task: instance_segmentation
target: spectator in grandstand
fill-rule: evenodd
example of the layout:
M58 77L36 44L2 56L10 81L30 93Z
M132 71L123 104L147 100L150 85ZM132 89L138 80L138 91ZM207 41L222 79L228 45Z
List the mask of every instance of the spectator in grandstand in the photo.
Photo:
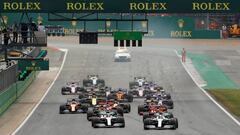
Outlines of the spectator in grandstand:
M21 34L23 42L23 43L27 43L27 39L28 29L28 25L25 23L21 23Z
M34 39L33 35L34 37L34 31L38 31L38 29L37 24L32 20L34 19L30 18L30 25L29 32L30 36L29 34L30 38L30 42L32 43L33 41L33 37Z
M5 28L3 29L4 41L4 45L8 45L9 39L10 39L9 28Z
M13 42L17 43L18 41L18 35L19 27L16 21L13 25L12 29L13 31Z

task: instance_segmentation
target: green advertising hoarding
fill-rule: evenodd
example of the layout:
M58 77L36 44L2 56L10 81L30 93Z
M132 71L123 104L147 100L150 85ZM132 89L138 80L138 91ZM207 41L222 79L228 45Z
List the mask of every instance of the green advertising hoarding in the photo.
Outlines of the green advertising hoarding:
M43 60L45 59L39 59L35 60L19 60L18 63L18 69L21 71L29 70L32 71L38 71L45 70L49 70L49 60L47 59Z

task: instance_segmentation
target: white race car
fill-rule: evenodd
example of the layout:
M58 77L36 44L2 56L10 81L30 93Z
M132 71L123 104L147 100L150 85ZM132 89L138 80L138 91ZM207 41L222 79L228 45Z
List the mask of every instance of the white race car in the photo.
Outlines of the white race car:
M131 60L130 50L129 52L125 47L124 49L120 49L116 50L114 57L114 61L117 62L130 62Z
M145 82L146 84L147 82L145 77L134 77L134 81L129 83L129 88L131 89L135 87L136 86L140 86L140 87L144 86Z
M62 90L61 91L62 95L76 95L80 94L83 90L83 89L84 88L80 87L80 83L78 82L69 82L65 85L67 86L62 87Z
M86 87L99 86L104 87L105 86L105 82L102 78L101 80L98 75L88 75L86 80L85 78L83 81L83 86Z
M174 129L178 128L178 119L174 117L173 116L171 113L165 112L167 113L157 113L153 115L149 115L148 117L145 117L144 122L144 128L145 130L150 129L160 129L167 128Z
M125 126L125 121L123 117L124 116L119 115L117 112L111 111L99 111L97 115L97 117L93 117L92 120L92 127L96 128L99 127L117 127L124 128Z

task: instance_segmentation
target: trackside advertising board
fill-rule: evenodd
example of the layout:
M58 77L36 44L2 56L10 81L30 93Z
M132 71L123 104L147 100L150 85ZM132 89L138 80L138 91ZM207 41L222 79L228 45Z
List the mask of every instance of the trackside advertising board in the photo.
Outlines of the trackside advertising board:
M240 0L10 0L0 0L0 12L10 13L13 12L22 12L45 13L85 13L89 12L100 13L239 13L240 11L239 4L240 6Z

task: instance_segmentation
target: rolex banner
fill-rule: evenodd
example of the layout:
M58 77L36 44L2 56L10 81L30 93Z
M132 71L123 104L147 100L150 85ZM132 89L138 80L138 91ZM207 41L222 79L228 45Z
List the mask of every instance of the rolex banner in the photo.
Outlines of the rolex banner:
M240 0L0 0L0 12L23 12L46 13L51 13L55 12L62 13L84 13L88 12L109 13L240 13Z

